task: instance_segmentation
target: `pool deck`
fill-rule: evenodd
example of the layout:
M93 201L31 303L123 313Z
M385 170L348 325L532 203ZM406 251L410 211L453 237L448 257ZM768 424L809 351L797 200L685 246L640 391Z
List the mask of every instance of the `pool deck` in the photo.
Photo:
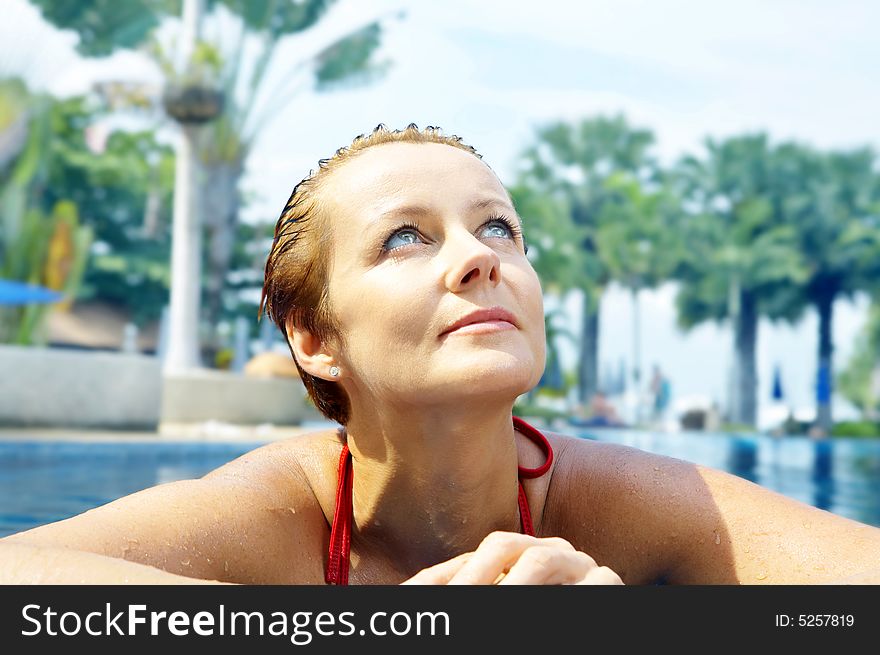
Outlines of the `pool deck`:
M214 442L263 442L276 441L333 427L333 423L312 422L297 426L282 426L270 424L250 425L240 425L211 421L199 423L191 423L161 424L157 431L108 430L80 428L74 429L39 427L0 427L0 441L66 441L89 442L139 441L154 442L197 441Z

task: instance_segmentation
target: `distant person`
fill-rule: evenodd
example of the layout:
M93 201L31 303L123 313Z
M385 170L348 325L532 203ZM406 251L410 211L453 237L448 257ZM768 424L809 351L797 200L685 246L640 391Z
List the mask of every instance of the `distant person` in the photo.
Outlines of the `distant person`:
M259 447L199 479L158 485L62 521L0 539L0 583L78 583L419 584L809 584L850 581L880 583L880 529L805 504L719 470L625 446L536 429L511 413L517 398L537 386L547 359L542 286L528 256L523 234L529 216L520 217L501 181L470 146L433 128L390 131L382 126L321 162L316 171L296 186L278 221L265 272L264 297L270 316L285 336L302 379L316 406L338 426ZM602 393L592 403L597 415L614 418Z
M658 365L654 365L650 387L651 395L653 400L652 407L652 416L655 421L663 418L669 405L671 396L671 384Z
M592 397L590 402L586 419L581 424L600 427L601 426L622 426L623 422L620 418L615 407L608 399L604 391L598 390Z

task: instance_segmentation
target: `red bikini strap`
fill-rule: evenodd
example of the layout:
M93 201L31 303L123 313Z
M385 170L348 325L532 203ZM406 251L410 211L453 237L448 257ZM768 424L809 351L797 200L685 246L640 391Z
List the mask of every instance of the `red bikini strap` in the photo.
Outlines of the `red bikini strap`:
M350 542L350 536L352 517L352 493L353 471L348 445L344 443L338 465L336 502L330 538L329 557L324 579L328 584L343 585L348 585Z
M328 584L347 585L349 570L351 531L353 517L352 504L353 470L348 446L344 443L338 465L336 502L330 538L328 563L325 574L325 580ZM533 469L519 467L518 498L522 532L534 537L534 529L527 497L521 479L537 478L548 471L553 461L553 449L542 433L518 417L513 417L514 427L539 446L546 453L546 460L541 466Z
M521 533L531 536L535 536L527 497L521 481L518 481L518 503L520 512L521 526Z
M552 464L553 460L553 451L551 446L545 436L541 432L518 417L514 416L513 419L514 427L526 436L544 451L546 458L544 464L537 468L531 469L520 466L518 468L520 477L530 479L539 477L548 471Z

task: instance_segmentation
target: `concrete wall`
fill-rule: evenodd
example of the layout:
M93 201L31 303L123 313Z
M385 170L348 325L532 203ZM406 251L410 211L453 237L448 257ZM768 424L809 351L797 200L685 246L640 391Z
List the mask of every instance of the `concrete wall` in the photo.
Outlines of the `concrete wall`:
M161 414L163 423L185 423L212 420L229 423L250 425L268 423L279 425L295 425L305 420L315 420L323 418L307 398L305 387L298 378L252 378L229 372L206 369L166 378L163 389Z
M159 423L162 382L160 363L157 358L143 355L0 345L0 426L61 427L119 429L154 429Z
M251 378L224 371L204 370L163 378L160 359L145 355L0 345L0 426L156 430L160 423L189 423L215 421L246 425L272 424L279 425L296 425L304 421L322 418L307 398L304 386L297 378Z

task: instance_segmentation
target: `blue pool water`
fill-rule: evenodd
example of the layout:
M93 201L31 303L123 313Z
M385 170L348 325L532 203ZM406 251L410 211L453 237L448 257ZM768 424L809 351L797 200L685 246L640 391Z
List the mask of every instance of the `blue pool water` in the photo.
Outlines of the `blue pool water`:
M0 446L0 536L66 518L119 497L163 482L198 477L260 445L255 443L167 442L111 442L1 441ZM556 426L552 430L591 439L614 442L722 469L801 501L880 528L880 441L849 439L818 441L795 437L779 439L765 436L694 433L671 434Z

